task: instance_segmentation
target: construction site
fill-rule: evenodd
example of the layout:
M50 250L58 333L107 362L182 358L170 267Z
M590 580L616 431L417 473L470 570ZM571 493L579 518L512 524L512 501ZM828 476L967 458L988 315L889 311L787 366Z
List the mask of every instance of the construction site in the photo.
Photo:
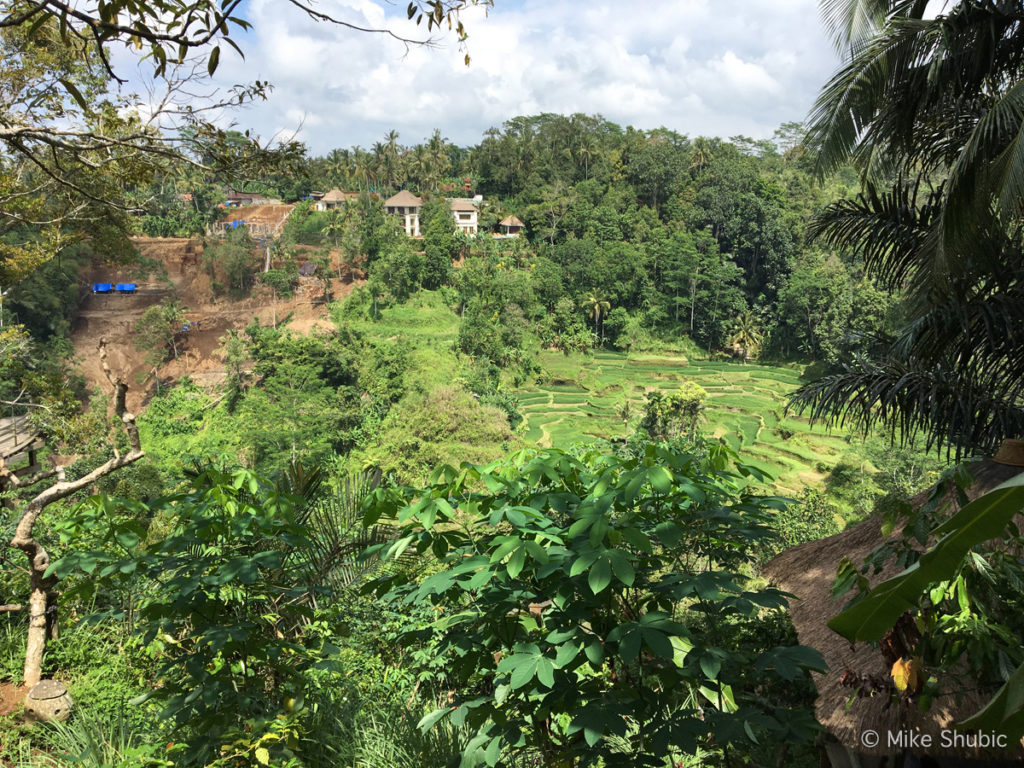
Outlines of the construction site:
M327 301L345 297L362 280L360 271L342 268L339 254L331 253L332 275L297 275L298 282L291 296L283 296L256 281L250 293L241 299L215 294L210 271L202 264L206 238L133 238L142 263L156 267L143 276L138 265L115 266L97 261L79 274L81 300L71 336L81 372L90 388L108 386L96 351L101 339L106 340L107 362L113 374L129 383L128 408L138 413L159 388L187 376L200 385L214 387L225 378L219 350L228 331L240 331L255 320L268 325L284 324L303 334L316 327L329 328ZM280 266L270 262L269 242L280 234L294 205L245 206L229 210L224 218L209 227L208 238L215 238L243 224L258 244L251 256L254 274ZM175 340L177 354L155 370L146 363L146 353L136 345L135 325L147 309L173 300L184 309L184 320ZM132 285L132 291L94 292L95 284ZM298 246L299 257L313 249Z

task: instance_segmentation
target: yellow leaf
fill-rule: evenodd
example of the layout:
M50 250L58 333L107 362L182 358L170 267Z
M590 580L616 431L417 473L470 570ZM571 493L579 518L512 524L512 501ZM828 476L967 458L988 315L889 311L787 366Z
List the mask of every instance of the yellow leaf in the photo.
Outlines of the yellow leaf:
M255 750L255 756L257 761L262 765L269 765L270 759L269 752L266 748L260 747Z
M923 666L919 658L915 657L908 660L899 659L893 665L891 673L896 688L902 692L909 690L914 693L920 690L923 679Z

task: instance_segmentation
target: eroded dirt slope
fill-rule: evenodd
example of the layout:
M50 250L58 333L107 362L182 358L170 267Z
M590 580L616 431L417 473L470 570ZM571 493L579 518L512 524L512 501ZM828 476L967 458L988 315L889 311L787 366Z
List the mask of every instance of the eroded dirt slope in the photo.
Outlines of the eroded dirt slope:
M79 275L84 298L80 307L72 337L81 372L90 386L110 390L96 353L100 339L106 339L108 364L113 374L129 382L128 407L138 414L157 388L154 373L144 362L145 353L135 347L134 325L147 308L172 298L185 308L190 330L178 334L178 355L158 370L161 382L165 384L187 375L203 385L216 386L224 379L223 365L218 352L222 339L230 329L241 330L256 318L266 325L292 314L288 327L305 334L317 327L330 328L327 307L322 294L322 282L316 278L301 278L295 296L287 300L276 299L269 290L257 288L250 297L237 301L212 295L209 276L201 270L202 242L180 238L139 238L134 240L142 256L158 263L167 274L143 275L138 267L113 267L96 263ZM133 295L91 293L92 282L136 282L138 291ZM331 288L334 299L345 297L359 281L333 279Z

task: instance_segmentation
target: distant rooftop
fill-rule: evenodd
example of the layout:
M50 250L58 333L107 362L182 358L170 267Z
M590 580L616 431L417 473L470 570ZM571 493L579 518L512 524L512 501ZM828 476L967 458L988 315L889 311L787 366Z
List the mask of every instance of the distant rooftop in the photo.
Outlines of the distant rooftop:
M471 212L477 210L477 205L473 200L465 198L450 198L448 201L453 212Z
M422 200L407 190L404 189L385 201L385 206L392 207L422 207Z

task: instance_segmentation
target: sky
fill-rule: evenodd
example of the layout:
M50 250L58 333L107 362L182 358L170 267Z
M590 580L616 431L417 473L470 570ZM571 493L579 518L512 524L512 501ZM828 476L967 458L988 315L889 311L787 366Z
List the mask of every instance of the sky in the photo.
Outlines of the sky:
M435 47L406 46L394 40L310 20L291 5L275 0L249 0L246 15L254 29L236 37L245 54L244 60L225 49L215 79L222 86L265 79L274 86L268 100L233 112L232 120L263 138L296 136L317 156L337 147L371 146L393 128L404 146L426 140L436 127L451 142L465 146L479 143L485 131L513 117L548 112L598 114L622 126L651 129L663 126L690 136L769 138L780 123L804 119L819 90L839 64L818 17L818 0L528 0L497 0L488 13L473 8L463 14L471 63L468 68L454 34L437 35ZM360 25L388 28L399 34L422 39L424 30L405 19L405 0L317 0L316 9Z

